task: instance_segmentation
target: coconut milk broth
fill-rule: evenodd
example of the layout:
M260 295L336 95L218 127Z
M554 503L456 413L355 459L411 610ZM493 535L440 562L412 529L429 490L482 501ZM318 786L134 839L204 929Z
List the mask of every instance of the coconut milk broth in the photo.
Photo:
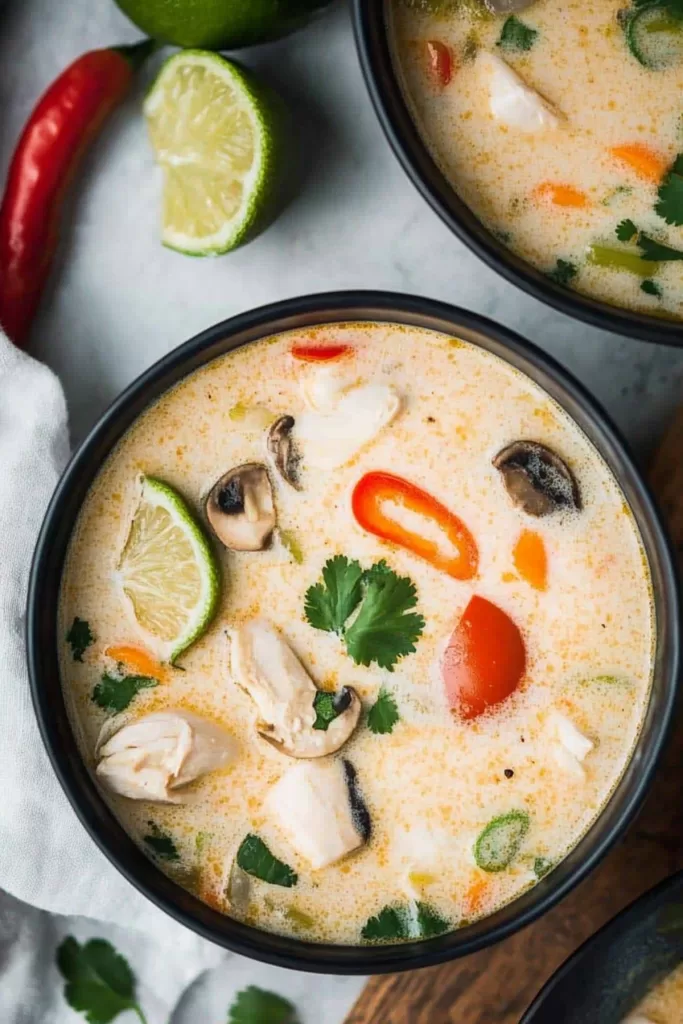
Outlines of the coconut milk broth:
M683 964L681 964L649 993L627 1019L625 1024L679 1024L683 1019Z
M387 904L412 898L426 901L453 924L487 914L533 885L535 858L556 862L574 845L600 810L624 768L636 737L649 690L654 636L649 574L633 518L610 472L582 433L541 389L509 365L474 345L426 331L381 324L346 324L271 337L226 355L188 377L141 416L106 462L84 504L70 546L62 587L59 630L63 636L76 615L88 621L97 639L80 664L62 650L63 686L80 750L89 770L105 715L90 699L110 644L143 641L115 579L117 563L136 507L140 473L161 477L180 491L199 514L208 490L231 466L263 458L263 430L235 417L235 408L265 406L275 416L304 409L303 388L320 369L290 357L292 341L349 342L355 350L338 368L351 380L391 383L401 395L401 414L341 469L307 474L300 494L273 478L279 525L297 536L304 560L298 565L278 541L267 552L220 553L225 582L219 614L207 634L186 653L166 684L140 692L121 721L158 709L183 707L221 722L240 742L236 763L193 784L191 803L176 807L103 795L127 831L139 842L150 819L174 836L183 865L158 865L218 906L227 866L247 832L257 832L279 858L299 872L299 883L289 890L254 880L246 918L259 927L321 941L356 944L364 922ZM259 615L271 620L291 643L319 687L353 686L368 707L384 685L396 698L402 718L390 735L374 735L362 722L339 755L352 761L372 820L372 840L351 857L315 873L295 852L263 808L264 797L293 761L256 737L252 702L230 679L226 629ZM394 672L355 665L333 634L312 629L303 616L304 593L334 554L344 554L367 565L381 558L415 582L426 627L415 652L400 660ZM479 545L479 576L469 581L455 580L412 554L361 531L350 513L350 491L362 473L387 468L429 491L464 520ZM464 723L449 713L437 666L446 641L474 592L500 605L522 629L527 651L527 669L521 690L490 714ZM511 503L491 459L515 438L533 438L560 451L580 482L583 511L532 520ZM486 874L476 866L471 848L490 819L518 808L530 813L531 827L518 857L505 872ZM547 728L552 710L563 712L594 743L582 779L558 766ZM537 592L515 573L511 552L515 537L528 525L542 534L549 556L549 589ZM598 676L618 677L618 682L590 682Z
M677 316L683 313L683 273L680 262L653 264L663 298L644 293L640 286L643 278L627 271L591 266L585 254L593 243L619 248L615 227L626 217L668 245L683 249L683 228L669 225L654 211L658 187L614 160L609 149L629 142L648 145L670 165L682 148L679 98L683 89L683 65L655 71L642 66L628 50L616 13L627 5L626 0L537 0L517 16L539 34L528 52L510 52L496 46L506 17L483 18L470 14L477 1L440 16L409 8L402 0L389 0L395 65L416 124L436 163L464 201L513 251L542 270L552 272L558 258L575 264L579 273L570 283L578 290L620 306ZM477 61L467 58L468 47L490 52L505 60L524 81L559 109L564 120L560 128L528 134L499 123L489 110L487 82ZM586 194L589 204L583 209L561 208L536 198L533 191L544 182L565 183ZM441 90L431 79L426 45L435 39L450 47L456 64L450 83Z

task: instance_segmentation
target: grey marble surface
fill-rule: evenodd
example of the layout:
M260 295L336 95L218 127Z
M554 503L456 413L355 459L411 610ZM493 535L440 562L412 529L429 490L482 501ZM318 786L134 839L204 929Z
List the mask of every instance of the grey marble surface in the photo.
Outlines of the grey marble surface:
M216 260L192 260L163 249L159 243L160 182L140 114L141 95L154 70L150 66L127 105L117 114L79 176L58 265L36 326L33 351L60 375L68 397L74 442L80 440L119 391L155 360L198 331L233 314L270 301L314 291L345 288L381 288L427 295L465 306L496 319L530 338L579 376L608 409L645 460L681 394L683 353L606 334L561 316L501 280L454 239L405 178L382 135L361 80L347 10L340 3L307 30L287 40L246 54L243 58L281 92L295 112L306 177L300 193L270 230L247 248ZM14 142L38 94L69 61L89 47L131 40L137 35L110 0L6 0L0 11L0 178L2 182ZM225 1020L225 979L219 976L188 995L189 1007L173 1021ZM340 1020L359 985L340 985L315 1022ZM18 982L14 1012L7 1002L3 1021L63 1020L61 1016L24 1006ZM23 926L35 949L66 925L32 918ZM319 983L312 979L294 985L315 1009Z

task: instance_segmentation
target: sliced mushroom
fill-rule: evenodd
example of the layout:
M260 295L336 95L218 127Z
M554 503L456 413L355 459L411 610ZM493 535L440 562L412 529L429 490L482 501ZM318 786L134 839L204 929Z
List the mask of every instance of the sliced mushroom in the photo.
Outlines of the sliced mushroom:
M236 756L237 744L234 738L215 723L184 710L173 710L148 714L126 725L98 744L96 775L114 792L132 799L142 799L170 803L183 803L184 796L177 791L203 775L229 764Z
M581 510L581 499L577 482L567 465L553 450L537 442L520 439L505 447L493 458L493 464L502 474L507 491L515 505L523 509L527 514L540 517L561 509Z
M298 474L298 465L300 458L293 443L291 433L295 423L294 418L288 414L278 418L269 429L267 437L267 449L273 460L275 466L282 478L295 489L300 489Z
M299 764L289 769L272 788L266 799L264 806L297 852L308 860L314 869L320 869L340 860L359 848L368 840L370 831L370 816L358 790L356 773L349 761L330 760Z
M206 502L206 514L210 525L221 542L229 549L240 551L254 551L264 549L269 543L276 524L276 517L270 480L265 466L258 463L247 463L234 468L219 479L210 492Z
M297 758L316 758L330 754L341 748L354 731L360 717L361 703L354 690L347 688L337 698L344 708L329 724L326 730L314 728L317 716L314 703L319 691L292 649L277 630L266 620L254 619L231 632L231 673L236 682L245 690L255 703L258 713L257 730L262 737L284 753Z

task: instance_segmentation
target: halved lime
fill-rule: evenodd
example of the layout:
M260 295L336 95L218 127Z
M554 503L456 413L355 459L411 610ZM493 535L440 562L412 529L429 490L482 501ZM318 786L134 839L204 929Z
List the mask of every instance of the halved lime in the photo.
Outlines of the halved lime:
M119 571L123 590L131 603L134 615L141 628L149 635L160 658L173 662L206 631L217 609L220 590L220 571L217 561L201 528L183 499L172 487L154 477L143 477L141 495L119 563Z
M175 54L163 66L145 101L144 110L156 156L165 174L162 242L171 248L192 255L212 255L227 252L253 237L269 220L281 178L280 133L281 114L275 98L241 67L212 52L189 50Z

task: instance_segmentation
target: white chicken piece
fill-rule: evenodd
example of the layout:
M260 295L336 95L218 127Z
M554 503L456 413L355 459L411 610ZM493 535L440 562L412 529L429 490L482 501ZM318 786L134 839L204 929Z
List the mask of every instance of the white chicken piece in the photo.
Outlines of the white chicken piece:
M203 775L227 765L236 757L237 741L217 724L183 709L150 713L124 726L98 745L96 774L113 792L129 798L181 804L187 797L178 791Z
M356 382L357 378L350 372L335 365L312 366L301 378L301 388L305 401L310 408L317 411L329 411L333 409L344 393L350 389Z
M307 411L297 416L293 432L293 436L306 466L322 469L334 469L342 466L378 435L382 429L394 419L400 409L400 397L391 385L369 384L353 388L344 394L331 412Z
M264 803L264 808L274 819L280 829L296 851L308 860L314 869L321 869L340 860L363 845L369 833L369 818L364 806L354 807L352 801L359 801L354 789L355 772L349 762L328 759L302 762L289 769L272 788Z
M558 764L579 778L585 778L585 773L582 763L590 752L594 749L594 743L580 731L568 717L554 710L549 717L549 725L556 741L553 747L553 753Z
M250 696L257 708L258 716L256 727L261 736L283 752L293 757L312 758L328 755L341 747L354 731L361 713L361 702L354 690L347 687L338 693L339 712L324 730L314 728L317 715L314 703L318 690L308 673L284 637L267 620L256 618L231 631L230 664L232 677Z
M528 86L507 63L495 54L485 51L480 51L475 62L479 72L488 83L490 111L494 118L507 126L528 133L557 129L561 124L561 117L558 111L536 91Z

